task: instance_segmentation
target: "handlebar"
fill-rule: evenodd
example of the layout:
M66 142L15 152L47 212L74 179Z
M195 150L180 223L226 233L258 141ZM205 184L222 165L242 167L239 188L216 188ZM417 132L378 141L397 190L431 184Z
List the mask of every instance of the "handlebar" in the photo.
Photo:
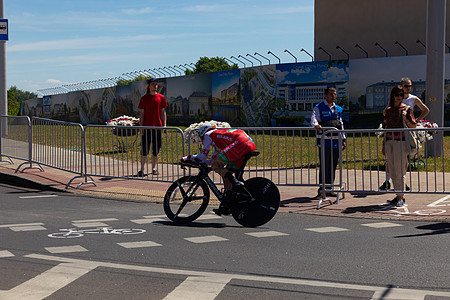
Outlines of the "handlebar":
M180 161L179 164L183 167L181 168L185 169L185 167L191 167L193 168L206 169L210 167L205 163L201 163L197 160L189 160L187 161Z

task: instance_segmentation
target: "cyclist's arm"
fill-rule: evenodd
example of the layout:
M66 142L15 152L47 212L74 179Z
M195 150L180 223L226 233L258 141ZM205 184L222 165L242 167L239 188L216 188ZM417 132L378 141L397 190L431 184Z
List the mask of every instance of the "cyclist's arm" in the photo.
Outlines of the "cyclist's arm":
M188 159L192 160L197 159L201 161L199 162L204 162L207 160L210 150L212 143L212 139L208 136L210 135L205 135L203 141L203 147L202 152L196 155L191 155Z

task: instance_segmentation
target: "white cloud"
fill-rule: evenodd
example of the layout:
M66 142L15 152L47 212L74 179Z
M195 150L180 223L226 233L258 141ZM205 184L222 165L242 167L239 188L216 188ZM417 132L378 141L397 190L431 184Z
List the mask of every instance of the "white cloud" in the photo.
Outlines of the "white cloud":
M184 11L193 12L210 12L208 13L215 12L220 12L227 11L231 8L229 6L223 5L195 5L197 6L192 6L181 9Z
M326 71L322 72L322 76L328 80L326 81L331 81L348 80L348 69L344 69L335 67L331 67Z
M309 67L305 66L301 66L301 67L296 68L292 70L292 73L296 74L297 76L303 74L308 74L312 71L311 70Z
M54 84L61 84L62 82L62 81L55 79L48 79L44 82Z
M139 9L124 9L121 11L125 14L130 15L140 15L147 14L155 12L156 11L149 7L145 8Z

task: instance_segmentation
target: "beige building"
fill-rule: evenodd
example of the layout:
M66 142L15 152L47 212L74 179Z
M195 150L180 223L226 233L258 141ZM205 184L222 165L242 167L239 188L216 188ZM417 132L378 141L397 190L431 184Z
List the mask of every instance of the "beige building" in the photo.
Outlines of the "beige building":
M405 56L407 51L409 55L426 55L426 49L421 43L426 44L427 8L427 0L321 0L315 0L315 7L314 60L319 61L328 60L330 55L332 60L348 58L346 52L351 59L367 57L371 58L389 56ZM446 30L446 54L450 49L450 0L447 1L446 17L447 21ZM376 42L381 46L375 46Z

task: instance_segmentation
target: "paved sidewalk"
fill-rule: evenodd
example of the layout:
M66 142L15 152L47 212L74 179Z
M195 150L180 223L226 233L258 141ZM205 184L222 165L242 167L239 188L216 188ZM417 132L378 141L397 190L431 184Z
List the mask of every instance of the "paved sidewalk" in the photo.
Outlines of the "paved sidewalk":
M342 217L353 217L377 219L389 219L418 220L438 222L450 222L450 194L405 194L407 206L395 208L386 205L386 200L395 198L393 193L356 194L345 193L344 199L340 199L339 203L332 205L328 202L324 202L319 210L317 208L318 200L313 199L317 192L317 187L305 186L279 186L281 197L280 212L311 214ZM19 164L11 164L6 161L0 161L0 174L1 182L7 182L42 189L74 193L80 195L86 195L103 198L116 199L128 201L143 201L162 202L166 190L171 183L136 179L93 177L97 185L89 183L78 186L85 178L75 178L69 187L65 189L67 184L76 174L49 167L44 167L44 172L38 169L27 169L22 172L14 173ZM212 205L218 205L216 201L212 201ZM330 199L334 201L335 197Z

